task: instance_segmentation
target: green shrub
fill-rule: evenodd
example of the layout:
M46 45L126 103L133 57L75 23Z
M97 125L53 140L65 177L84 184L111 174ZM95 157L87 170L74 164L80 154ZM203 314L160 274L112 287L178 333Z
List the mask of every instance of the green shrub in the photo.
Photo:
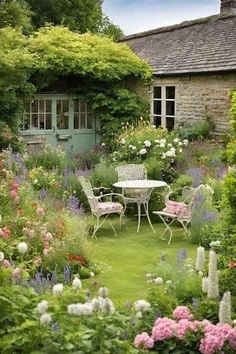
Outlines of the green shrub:
M195 318L198 320L202 320L206 319L212 322L213 323L217 324L219 320L219 301L215 300L205 299L205 298L197 301L196 306L192 306L192 310Z
M0 121L0 151L8 148L11 147L13 151L18 152L22 152L24 148L24 145L20 138L14 133L12 131L9 127L5 122Z
M204 120L197 122L195 122L190 125L187 124L183 126L181 126L181 130L177 131L181 139L187 139L191 141L201 139L207 139L211 137L212 137L215 127L215 125L210 116L207 116Z
M118 177L117 176L117 172L115 171L115 167L109 162L105 160L96 165L91 175L91 180L93 187L104 187L108 189L112 189L115 182L117 182Z
M93 169L100 161L102 157L103 154L104 156L104 148L98 145L98 146L93 147L93 148L78 154L75 158L77 163L77 167L80 169Z

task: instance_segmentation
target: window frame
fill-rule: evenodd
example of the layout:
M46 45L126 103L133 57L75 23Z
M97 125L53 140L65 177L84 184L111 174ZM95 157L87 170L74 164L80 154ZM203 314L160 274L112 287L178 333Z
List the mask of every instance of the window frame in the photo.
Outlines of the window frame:
M63 131L65 132L72 131L76 133L90 133L95 129L94 124L95 126L94 116L92 111L88 111L87 106L88 108L88 102L84 101L86 108L86 114L85 118L86 128L81 129L77 128L74 128L74 100L83 101L77 96L71 96L64 94L38 94L33 97L30 101L31 103L28 112L25 109L23 112L22 117L20 117L19 128L20 134L25 135L31 134L32 135L47 135L51 134L56 131L58 132ZM32 126L32 102L36 100L45 100L43 101L51 100L51 129L46 129L46 124L44 129L34 129ZM69 100L69 122L68 129L59 129L57 126L57 100ZM30 126L29 129L24 129L24 117L28 115L30 117L29 122ZM91 114L91 128L87 128L88 126L88 113ZM39 109L38 111L38 127L40 126ZM38 108L40 104L38 101ZM22 129L21 125L22 123Z
M159 126L166 128L167 126L166 122L166 118L170 118L174 120L174 125L175 127L176 119L176 85L170 84L164 84L160 85L153 85L152 87L151 106L151 119L153 124L156 125L155 122L155 117L160 117L161 119L161 125ZM166 112L166 102L170 102L168 101L174 102L174 115L167 115ZM168 88L169 87L174 87L175 91L175 94L174 99L170 99L166 97L166 88ZM154 102L156 101L161 101L161 114L155 114L154 111ZM161 98L155 98L154 95L154 88L156 87L160 87L161 89Z

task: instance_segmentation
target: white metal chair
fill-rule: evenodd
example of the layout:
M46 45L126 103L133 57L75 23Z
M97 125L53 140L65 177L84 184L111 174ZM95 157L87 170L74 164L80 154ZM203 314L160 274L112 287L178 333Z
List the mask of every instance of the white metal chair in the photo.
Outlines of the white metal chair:
M99 196L94 196L93 190L105 189L103 187L97 188L92 188L90 181L83 176L79 176L79 180L81 184L83 190L88 199L89 205L92 213L96 218L96 224L91 238L95 237L97 230L102 226L107 218L114 232L115 236L117 236L116 231L109 218L109 215L114 214L119 214L120 218L120 227L121 225L122 218L124 214L124 210L123 205L118 202L108 201L110 202L104 202L100 199L106 197L111 197L115 195L123 198L122 194L114 193L103 194ZM100 221L100 217L105 216L101 223Z
M210 186L206 185L200 185L198 188L186 187L183 188L182 193L181 202L172 201L169 196L174 193L169 186L169 191L165 198L165 208L160 211L154 211L153 213L159 216L163 222L166 228L160 237L160 239L165 239L164 236L168 230L170 235L168 242L169 245L171 241L173 233L170 226L176 221L180 223L184 230L185 238L187 238L189 232L188 230L188 226L191 221L192 211L192 207L194 199L198 192L206 190L212 194L214 193Z
M117 171L118 177L118 181L137 180L146 180L147 178L147 171L144 165L142 164L129 164L125 165L118 166L114 169ZM143 198L143 194L145 194L145 190L135 189L122 189L122 194L124 198L124 202L125 204L124 213L128 204L131 203L138 203L141 197L142 200Z

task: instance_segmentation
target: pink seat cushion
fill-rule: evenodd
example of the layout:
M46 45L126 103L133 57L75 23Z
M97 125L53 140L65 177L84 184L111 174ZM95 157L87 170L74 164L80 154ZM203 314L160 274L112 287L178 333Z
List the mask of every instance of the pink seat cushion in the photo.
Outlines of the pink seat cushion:
M190 217L190 212L187 205L185 203L181 202L172 201L168 201L166 202L166 206L163 210L164 212L180 216Z
M123 207L120 203L116 202L102 202L98 203L98 210L103 213L110 213L112 212L117 213L121 213L123 211Z

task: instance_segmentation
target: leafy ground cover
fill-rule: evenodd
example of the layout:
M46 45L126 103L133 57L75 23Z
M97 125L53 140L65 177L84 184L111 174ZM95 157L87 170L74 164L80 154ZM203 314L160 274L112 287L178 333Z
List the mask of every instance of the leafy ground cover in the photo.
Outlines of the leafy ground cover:
M152 272L156 267L160 260L163 255L171 265L176 266L178 250L187 249L187 255L191 258L195 259L196 246L191 244L188 240L183 239L183 232L181 228L177 226L173 227L174 234L172 243L168 246L167 241L158 239L164 229L163 224L159 223L153 224L157 234L154 234L146 220L142 220L140 232L136 233L137 221L134 219L127 220L124 226L119 231L118 219L113 221L118 233L118 237L114 236L109 224L105 225L97 234L97 239L90 241L90 247L97 264L101 268L101 272L96 276L96 280L87 280L85 284L90 286L92 291L98 287L106 285L109 288L111 297L117 306L122 305L126 302L132 302L139 298L146 298L149 286L147 282L146 274Z

